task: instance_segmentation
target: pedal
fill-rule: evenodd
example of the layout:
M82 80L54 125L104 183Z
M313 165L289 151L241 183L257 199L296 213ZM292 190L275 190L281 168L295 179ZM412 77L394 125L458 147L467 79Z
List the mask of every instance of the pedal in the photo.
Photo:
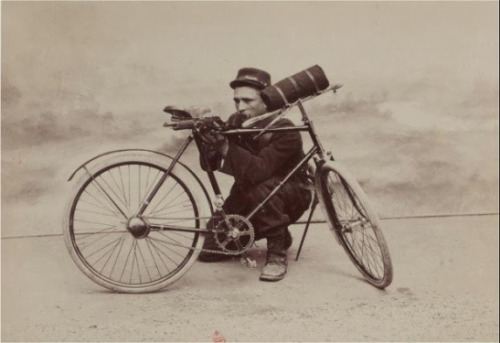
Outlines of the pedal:
M248 257L244 256L240 258L240 264L248 268L255 268L257 267L257 263L256 260L253 260Z

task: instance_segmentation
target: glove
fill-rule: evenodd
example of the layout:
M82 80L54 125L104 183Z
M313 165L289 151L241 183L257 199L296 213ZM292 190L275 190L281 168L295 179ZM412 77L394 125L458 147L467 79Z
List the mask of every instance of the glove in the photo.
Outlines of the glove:
M218 147L221 143L221 141L225 140L224 136L223 136L216 131L221 131L224 127L225 123L218 117L208 117L200 120L197 124L199 135L202 141L206 145Z
M209 131L204 131L199 133L199 137L201 138L203 144L211 150L215 150L216 151L223 156L226 156L228 149L228 141L225 137L218 133L212 130L207 130Z
M244 122L249 118L245 115L237 112L230 116L226 124L226 125L228 129L238 129L242 127L243 122Z
M202 132L201 131L199 135L202 141L205 145L213 146L217 149L219 146L223 144L226 139L225 137L220 134L215 132L215 131L210 130L208 131Z

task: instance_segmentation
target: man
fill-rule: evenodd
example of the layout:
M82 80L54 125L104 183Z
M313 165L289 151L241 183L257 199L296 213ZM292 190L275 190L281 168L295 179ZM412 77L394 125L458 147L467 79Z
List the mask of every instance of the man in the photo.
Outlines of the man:
M243 135L227 140L219 140L218 144L208 146L205 152L212 168L234 176L235 182L223 207L226 214L248 215L273 190L304 156L300 132L268 132L256 139L251 135ZM283 279L287 271L287 249L292 245L292 238L287 226L296 221L308 207L311 199L310 192L299 185L305 182L305 173L300 173L287 182L251 220L257 239L267 238L267 253L266 264L260 276L260 280L275 281ZM228 119L228 126L235 128L240 127L245 120L263 115L268 112L259 92L271 84L270 75L265 71L253 68L244 68L239 70L236 79L229 84L234 90L234 100L237 112ZM201 251L199 261L212 262L230 258L230 256ZM219 249L212 235L208 235L202 248L212 250ZM271 116L258 121L252 127L263 128L276 117ZM290 120L281 118L272 127L294 126Z

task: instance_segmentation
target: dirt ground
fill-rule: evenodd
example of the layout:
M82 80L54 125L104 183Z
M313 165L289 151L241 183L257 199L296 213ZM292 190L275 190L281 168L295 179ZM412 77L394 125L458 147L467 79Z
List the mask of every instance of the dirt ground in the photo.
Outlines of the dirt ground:
M261 247L253 251L259 263L257 270L246 269L236 260L212 264L196 263L182 279L164 291L152 294L132 295L111 293L86 278L70 259L61 236L37 238L2 239L2 341L212 341L216 330L229 342L248 341L499 341L498 216L429 219L383 220L385 235L389 245L395 270L393 283L384 292L365 283L324 224L312 225L299 262L291 259L287 277L279 283L258 282L259 271L263 264L264 251ZM293 226L292 233L296 237L289 255L295 256L303 227Z

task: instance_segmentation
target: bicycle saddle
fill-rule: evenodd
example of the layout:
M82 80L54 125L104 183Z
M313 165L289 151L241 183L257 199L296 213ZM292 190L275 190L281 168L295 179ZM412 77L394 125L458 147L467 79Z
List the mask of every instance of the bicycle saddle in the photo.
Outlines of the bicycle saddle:
M172 115L173 118L182 120L183 119L188 119L192 118L192 115L184 108L179 107L171 105L164 107L163 111Z

